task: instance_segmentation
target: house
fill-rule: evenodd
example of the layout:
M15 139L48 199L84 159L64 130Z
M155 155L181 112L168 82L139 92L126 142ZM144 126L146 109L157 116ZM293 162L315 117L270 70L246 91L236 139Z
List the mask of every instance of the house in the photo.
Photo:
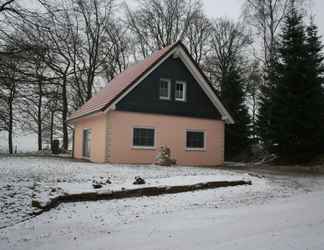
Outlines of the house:
M74 157L78 159L88 159L94 162L101 163L107 162L117 164L152 164L159 151L160 146L170 147L172 158L176 159L178 165L196 165L213 166L222 165L224 161L224 123L233 124L233 119L217 97L214 89L182 43L177 42L172 45L157 51L140 63L132 66L122 73L118 75L104 88L87 102L69 118L68 122L74 126Z

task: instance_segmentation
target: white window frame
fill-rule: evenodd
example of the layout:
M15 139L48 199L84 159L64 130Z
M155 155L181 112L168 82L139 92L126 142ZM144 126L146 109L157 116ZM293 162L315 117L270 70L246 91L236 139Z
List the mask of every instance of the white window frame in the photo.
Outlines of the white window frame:
M139 126L135 126L131 128L132 130L131 144L131 148L136 149L151 150L155 150L156 148L156 129L155 127ZM140 146L134 145L134 130L136 129L153 129L154 131L154 145L152 146Z
M92 129L90 128L84 128L82 131L82 158L85 159L89 159L91 158L92 150L91 145L92 147L91 143L92 145ZM88 145L90 148L89 156L86 156L85 153L85 135L84 137L85 131L90 131L90 145Z
M185 145L186 151L207 151L207 132L203 130L197 129L186 129L185 134ZM204 139L204 144L203 148L195 148L187 147L187 133L190 132L198 132L203 133Z
M159 83L159 99L162 100L171 100L171 80L169 79L160 79ZM168 96L166 97L160 95L161 94L160 92L161 82L167 82L168 86Z
M175 86L175 99L176 101L180 101L185 102L186 100L187 85L186 82L182 81L176 81ZM178 98L176 97L177 87L178 84L181 84L183 87L183 96L182 98Z

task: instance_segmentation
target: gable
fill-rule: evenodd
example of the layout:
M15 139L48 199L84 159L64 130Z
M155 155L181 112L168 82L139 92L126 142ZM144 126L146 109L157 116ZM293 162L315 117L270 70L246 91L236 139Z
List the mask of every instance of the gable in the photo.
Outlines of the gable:
M170 56L152 72L147 77L122 99L116 105L116 110L135 112L152 113L192 117L214 119L221 119L221 114L209 98L196 80L181 59ZM160 79L168 79L171 83L171 96L170 100L161 100L159 96ZM183 102L175 100L175 87L176 81L182 81L186 83L186 100Z
M181 63L186 66L186 71L191 73L191 74L209 99L209 103L212 103L216 109L217 113L221 115L221 119L225 121L228 124L233 124L234 120L218 98L213 87L197 64L190 55L188 51L182 43L179 41L171 45L153 53L151 56L145 59L140 63L132 66L118 75L101 90L83 105L68 118L67 121L71 122L80 118L88 116L96 113L107 112L112 109L116 109L116 106L138 86L142 84L146 78L156 71L162 64L172 56L174 58L181 58ZM118 105L120 109L129 109L129 111L148 112L152 113L156 111L141 111L138 106L134 107L134 99L132 99L129 106ZM206 112L198 105L201 108L191 109L191 115L187 112L186 114L181 113L180 115L187 115L201 117L206 117L207 112L202 115L197 114L197 112ZM206 109L206 104L202 106ZM214 113L213 116L217 117ZM208 110L211 107L207 107ZM173 68L172 70L176 72Z

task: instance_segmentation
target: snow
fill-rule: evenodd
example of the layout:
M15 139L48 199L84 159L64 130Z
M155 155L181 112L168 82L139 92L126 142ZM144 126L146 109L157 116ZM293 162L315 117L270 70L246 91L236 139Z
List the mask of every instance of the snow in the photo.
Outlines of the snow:
M0 231L0 245L5 249L92 249L204 249L259 249L273 249L277 250L304 249L321 250L324 244L322 233L324 229L324 215L322 211L324 204L324 191L312 193L302 194L261 205L244 206L235 208L200 207L173 211L159 211L155 213L149 213L156 209L152 203L148 203L147 199L134 199L129 202L110 202L71 204L65 205L59 210L54 210L35 218L31 221ZM185 203L187 196L177 195L175 203L180 199ZM126 214L128 209L128 220L117 221ZM165 204L164 208L175 205L171 198L169 203ZM133 213L139 211L139 207L146 212L140 213ZM116 209L123 208L117 216ZM209 193L204 191L201 195L203 196Z
M85 162L79 162L68 159L64 159L40 157L2 157L0 160L0 228L28 219L32 217L33 210L31 205L33 200L39 201L43 204L48 202L50 195L53 197L63 192L59 190L58 194L52 192L52 188L62 188L64 192L73 193L85 192L93 190L92 185L92 180L102 177L111 179L112 184L104 187L110 190L120 190L123 188L135 188L139 187L132 184L135 176L143 176L148 184L143 186L162 185L171 185L192 184L204 181L230 180L246 178L251 179L247 175L237 174L227 171L213 169L186 167L171 167L145 166L114 165L106 164L96 164Z
M246 174L241 176L237 175L232 175L219 173L219 174L204 175L186 176L176 176L164 178L153 178L145 179L146 183L142 185L133 185L134 180L134 176L126 180L125 183L114 183L104 186L101 190L117 191L125 189L129 190L132 189L136 189L140 187L153 187L151 186L158 187L166 186L187 185L192 185L205 182L220 181L224 181L224 180L228 181L249 180L252 178ZM92 183L86 182L82 183L58 183L57 186L63 189L65 193L72 194L84 192L89 192L93 191L91 184Z
M324 192L320 192L300 196L267 205L241 208L239 209L208 209L202 208L195 211L176 212L172 214L164 216L150 216L141 222L128 225L122 225L114 230L110 236L101 235L90 241L85 241L77 242L85 249L104 249L105 244L109 243L110 249L134 249L134 245L138 249L229 249L233 250L238 249L273 249L277 250L300 249L323 249L324 243L324 239L322 234L324 229L324 216L323 212L324 200ZM74 243L68 246L69 249L77 249Z
M33 133L31 133L27 134L20 131L18 131L17 136L16 134L13 138L13 146L14 150L16 149L18 153L35 152L37 151L37 135ZM8 152L8 137L7 132L0 132L0 152Z
M323 249L324 241L322 234L324 227L324 215L322 211L324 206L324 178L320 176L291 175L267 176L261 179L244 173L205 168L140 166L119 166L106 164L100 165L70 161L65 159L35 158L2 158L0 162L0 185L3 189L7 184L12 185L14 190L29 193L27 185L37 184L35 188L43 190L55 184L74 188L78 191L80 187L87 189L93 177L109 176L116 187L130 185L136 175L144 177L149 184L186 183L217 178L250 179L254 184L250 186L241 186L158 196L106 201L70 203L62 204L57 208L33 218L26 216L29 220L17 224L12 216L8 220L12 226L0 229L0 249L122 249L269 249ZM12 202L19 203L19 199L13 194ZM2 190L0 195L8 196L7 190ZM17 216L23 212L12 212Z

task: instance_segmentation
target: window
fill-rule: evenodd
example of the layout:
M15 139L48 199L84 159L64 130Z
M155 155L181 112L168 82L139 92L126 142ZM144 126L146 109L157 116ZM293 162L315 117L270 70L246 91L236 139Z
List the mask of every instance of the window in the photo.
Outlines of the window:
M84 129L83 132L83 156L87 158L90 158L91 152L91 129Z
M133 128L133 145L134 147L147 148L153 148L155 145L155 129L151 128Z
M181 82L177 81L175 87L175 100L180 101L185 101L186 99L186 84L185 82Z
M186 145L187 149L192 150L204 150L205 148L205 133L202 131L187 131L186 134Z
M160 80L159 95L160 99L165 100L170 100L171 94L171 89L170 84L171 86L171 82L170 80L162 79Z

